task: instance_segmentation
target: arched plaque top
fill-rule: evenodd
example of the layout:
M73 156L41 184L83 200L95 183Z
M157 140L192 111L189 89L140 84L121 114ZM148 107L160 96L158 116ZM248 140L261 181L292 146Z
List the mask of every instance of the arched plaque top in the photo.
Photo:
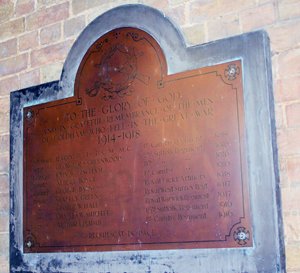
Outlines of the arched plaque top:
M173 74L171 73L182 71L182 65L187 58L186 45L182 35L176 26L161 12L153 8L143 5L137 4L121 6L108 11L98 17L87 26L80 35L72 47L65 61L60 81L60 88L63 90L64 96L69 96L74 94L74 87L75 77L84 55L95 41L107 33L115 29L126 27L138 28L146 32L154 38L160 46L164 52L168 69L168 74Z
M156 87L166 75L167 71L166 63L164 55L159 45L150 34L136 28L119 28L109 32L98 39L88 50L81 62L75 80L75 94L79 102L84 97L92 98L98 96L102 99L107 100L115 99L118 97L130 96L136 89L145 89L146 86L152 86Z

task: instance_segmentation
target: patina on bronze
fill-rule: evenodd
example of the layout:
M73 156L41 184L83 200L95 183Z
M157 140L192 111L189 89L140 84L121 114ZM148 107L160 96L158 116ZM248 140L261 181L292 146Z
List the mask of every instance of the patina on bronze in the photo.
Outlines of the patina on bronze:
M162 50L153 38L144 31L133 28L122 28L111 31L97 40L90 48L82 61L76 76L74 97L24 108L24 252L85 251L193 248L231 248L252 246L252 235L247 177L242 79L242 63L238 60L167 76L167 66Z

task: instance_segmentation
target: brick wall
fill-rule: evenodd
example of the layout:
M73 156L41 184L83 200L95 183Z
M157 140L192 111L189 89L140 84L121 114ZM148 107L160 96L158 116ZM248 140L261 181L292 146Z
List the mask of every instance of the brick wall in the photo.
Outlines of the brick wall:
M103 12L121 4L132 3L142 3L160 9L176 23L182 30L189 45L202 43L258 29L265 29L270 34L272 53L274 89L275 94L277 127L284 223L285 239L287 259L287 272L292 273L300 273L300 204L299 200L300 192L300 0L294 0L144 0L134 1L114 0L108 1L88 0L0 0L0 158L0 273L8 273L8 228L9 202L8 197L9 181L8 177L9 169L9 93L14 90L58 79L66 56L76 37L87 24Z

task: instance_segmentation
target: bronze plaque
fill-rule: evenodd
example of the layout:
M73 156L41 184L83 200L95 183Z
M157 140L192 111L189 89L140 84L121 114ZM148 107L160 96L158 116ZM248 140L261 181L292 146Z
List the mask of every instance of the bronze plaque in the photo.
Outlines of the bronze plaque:
M82 61L76 76L74 97L25 108L24 113L24 252L85 251L196 248L232 248L252 246L252 236L246 162L242 78L242 64L239 60L167 76L166 60L160 47L150 35L143 31L132 28L122 28L107 33L93 44Z

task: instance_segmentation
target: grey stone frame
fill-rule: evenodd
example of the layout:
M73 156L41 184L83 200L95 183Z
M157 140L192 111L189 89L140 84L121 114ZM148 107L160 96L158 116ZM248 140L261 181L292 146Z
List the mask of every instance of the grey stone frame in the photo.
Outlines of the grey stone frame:
M180 32L164 14L152 8L141 5L126 5L111 10L101 15L88 25L74 44L65 62L60 81L51 82L11 93L11 121L10 134L11 138L10 175L10 272L53 272L126 273L161 273L165 272L188 273L218 273L241 272L245 273L264 272L285 272L285 260L282 225L278 167L272 84L271 61L267 32L259 31L191 47L187 47L183 37ZM175 250L143 251L97 252L57 253L23 254L22 215L23 165L22 161L23 147L23 107L72 96L75 75L82 58L90 46L102 35L113 29L127 26L140 28L154 37L163 49L167 60L169 74L212 65L238 59L242 60L243 72L247 160L254 244L252 248Z

